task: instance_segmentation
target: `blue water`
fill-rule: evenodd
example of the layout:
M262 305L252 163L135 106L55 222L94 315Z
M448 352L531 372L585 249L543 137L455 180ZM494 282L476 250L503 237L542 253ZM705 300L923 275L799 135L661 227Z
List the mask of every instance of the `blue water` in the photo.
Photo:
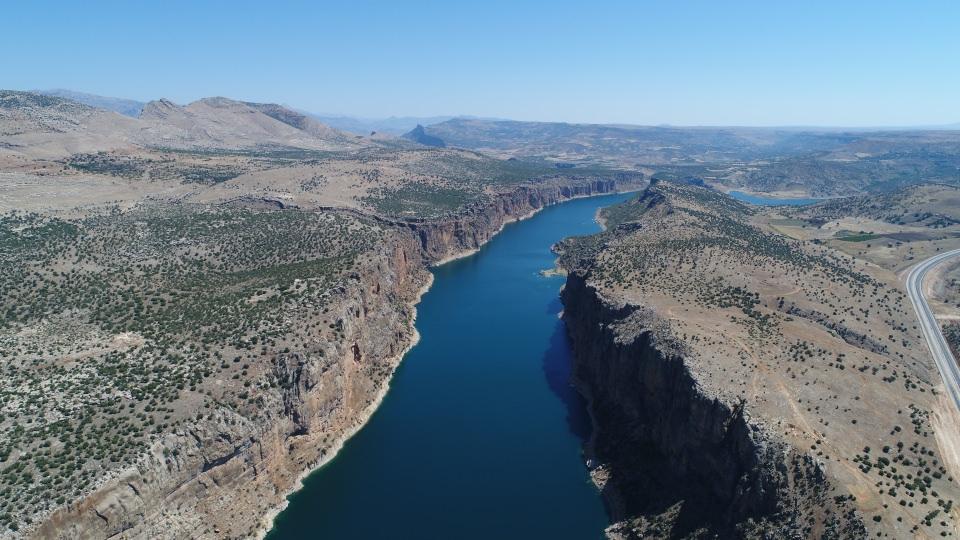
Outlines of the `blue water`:
M581 456L582 442L589 432L589 421L579 397L568 384L570 355L557 294L564 278L540 276L539 271L552 267L554 258L549 246L564 237L597 232L594 214L598 208L626 199L627 194L575 200L543 210L533 218L509 225L477 254L434 269L435 282L418 307L419 344L409 352L393 378L391 390L366 427L351 440L333 461L308 477L300 491L291 496L288 508L278 516L268 539L502 539L519 538L584 539L601 538L608 520L600 495L590 481Z
M821 202L826 199L806 198L775 198L761 197L737 191L730 191L729 195L735 199L750 203L755 205L768 206L788 205L789 206L804 206Z

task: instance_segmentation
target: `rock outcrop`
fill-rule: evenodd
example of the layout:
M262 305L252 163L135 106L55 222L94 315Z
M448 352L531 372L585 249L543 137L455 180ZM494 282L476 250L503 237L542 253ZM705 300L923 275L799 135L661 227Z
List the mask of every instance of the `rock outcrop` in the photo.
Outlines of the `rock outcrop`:
M159 538L248 537L260 531L263 513L282 505L287 493L296 487L300 477L331 457L346 438L353 434L372 413L387 388L388 379L406 349L416 341L413 306L429 278L420 260L417 244L408 235L398 235L376 260L351 277L331 310L343 337L340 341L320 341L303 350L277 354L272 361L275 384L256 393L260 414L251 418L221 407L188 426L156 439L149 454L91 495L53 514L33 535L44 538Z
M425 146L442 148L447 146L441 138L434 136L428 134L422 125L418 124L414 129L406 133L402 137L404 138Z

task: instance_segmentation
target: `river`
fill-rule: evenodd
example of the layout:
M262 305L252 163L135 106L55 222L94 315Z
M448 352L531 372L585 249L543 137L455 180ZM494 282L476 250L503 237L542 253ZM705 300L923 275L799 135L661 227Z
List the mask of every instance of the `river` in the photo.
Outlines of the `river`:
M581 399L568 384L570 355L557 294L564 278L539 274L554 264L550 246L563 237L596 233L595 210L630 197L623 194L578 199L544 209L534 217L508 226L476 254L433 269L435 281L418 306L419 344L409 352L393 377L389 393L367 425L345 445L338 456L306 478L303 489L290 496L288 508L277 516L268 540L313 539L489 539L528 538L583 539L600 538L608 520L600 495L590 480L580 452L590 425Z

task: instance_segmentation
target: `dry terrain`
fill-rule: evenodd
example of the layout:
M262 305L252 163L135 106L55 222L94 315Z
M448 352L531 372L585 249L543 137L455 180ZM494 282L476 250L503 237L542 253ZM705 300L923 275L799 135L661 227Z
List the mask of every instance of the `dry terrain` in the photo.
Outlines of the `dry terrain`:
M182 107L165 100L147 103L138 117L129 117L55 97L22 92L0 92L0 312L0 537L89 538L239 538L259 535L302 475L331 457L377 406L404 351L415 341L413 306L429 280L428 263L478 247L508 221L565 198L636 185L641 177L599 169L560 170L540 164L503 160L467 150L432 149L388 137L359 137L337 131L282 106L209 98Z
M0 538L242 538L261 534L303 474L329 459L377 406L403 353L416 339L413 307L429 281L428 265L477 248L512 220L568 198L643 186L643 172L756 191L825 192L830 178L843 180L830 194L862 192L877 172L913 184L899 172L934 152L937 174L953 173L952 134L922 134L897 157L902 135L862 136L718 130L458 123L447 148L423 146L402 138L346 134L279 105L209 98L185 105L154 100L127 116L53 96L0 90L0 480ZM577 383L591 399L599 434L589 450L591 466L618 519L610 535L694 536L700 532L901 537L955 535L958 414L947 406L898 278L914 261L960 244L960 194L950 185L920 185L887 195L854 197L805 208L756 209L701 187L660 182L635 201L605 211L606 233L562 244L562 262L571 272L565 301L598 309L597 318L569 304L567 311L578 354ZM944 268L930 285L944 322L956 318L958 268ZM637 462L658 464L661 475L637 473ZM651 361L645 374L634 373L636 354ZM665 412L658 424L643 415L660 407ZM705 175L706 167L722 167L723 175ZM796 165L785 157L807 155Z
M576 295L591 295L614 313L606 324L617 343L651 342L658 358L677 359L695 386L697 398L719 403L727 422L743 422L752 432L741 441L759 457L755 482L784 490L780 500L765 510L730 508L730 514L707 523L685 520L675 505L691 504L704 493L670 493L667 503L637 488L671 480L669 474L652 480L637 472L621 448L626 438L688 460L704 459L703 448L671 447L695 415L665 427L640 412L634 433L621 433L623 422L604 425L603 415L624 415L634 401L598 396L608 390L590 383L623 366L592 365L582 360L577 372L599 418L598 459L607 462L598 475L621 508L616 535L693 536L705 530L749 536L751 520L766 519L802 536L940 537L956 535L960 436L956 412L941 391L942 387L898 275L912 261L957 245L956 187L923 186L887 197L868 197L798 209L752 207L702 187L659 182L633 201L603 211L607 232L561 244L562 264L573 271L566 302L575 340L586 301ZM802 488L797 473L782 482L773 471L791 461L761 457L771 441L786 442L786 455L799 455L802 463L812 463L824 480L819 491ZM706 478L704 492L724 493L715 477L724 468L664 460L680 479L690 467ZM651 384L658 361L640 357L637 378L635 385ZM603 364L584 347L582 357ZM727 444L721 440L701 441L704 446ZM751 492L746 484L737 493Z
M732 127L691 127L577 124L456 118L427 126L419 136L436 144L474 149L502 156L542 160L561 166L592 164L645 170L659 178L678 180L697 180L727 191L731 189L798 196L833 197L888 190L929 182L960 184L960 130L896 131L833 130Z

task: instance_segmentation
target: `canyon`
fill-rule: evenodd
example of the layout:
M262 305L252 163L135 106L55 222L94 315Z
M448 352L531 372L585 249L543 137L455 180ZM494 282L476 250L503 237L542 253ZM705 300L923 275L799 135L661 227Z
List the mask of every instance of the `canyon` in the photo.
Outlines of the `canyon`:
M255 414L217 405L198 417L185 416L173 429L165 430L128 466L109 470L88 492L45 515L41 512L32 526L21 528L28 536L43 538L167 537L176 538L260 536L266 532L272 518L307 473L331 459L346 440L361 428L386 394L392 372L418 337L413 326L418 298L430 284L429 265L476 250L510 222L564 200L642 187L643 175L620 175L608 179L554 180L511 188L485 202L472 204L450 218L409 220L380 217L370 223L384 238L330 290L323 319L333 321L338 331L328 339L313 339L295 348L283 347L251 368L271 380L270 386L254 386L243 392L246 401L257 404ZM374 217L353 210L317 209L322 214L343 214L346 219L369 220ZM299 324L309 326L317 317L300 310L286 316L305 317ZM223 385L223 379L214 378L210 384ZM299 211L278 209L266 212Z
M571 348L570 382L586 399L592 427L584 448L584 463L606 506L609 538L938 537L956 532L960 434L903 290L902 278L915 261L958 246L957 187L921 181L903 172L933 150L947 155L924 170L936 179L951 177L953 132L851 134L745 129L689 129L567 125L455 119L423 128L412 138L342 132L285 106L213 97L184 105L157 99L123 115L52 95L0 90L0 312L0 538L262 538L313 470L338 465L332 461L378 410L405 355L417 344L416 309L439 266L479 251L511 223L573 199L630 191L638 195L598 211L605 230L556 242L557 269L517 267L546 285L565 280L560 303L548 302L546 318L565 329L549 338ZM935 278L936 312L949 329L956 318L955 267ZM796 206L756 207L725 195L739 189L737 196L763 202L763 195L805 196ZM569 390L565 379L544 381L563 400Z

